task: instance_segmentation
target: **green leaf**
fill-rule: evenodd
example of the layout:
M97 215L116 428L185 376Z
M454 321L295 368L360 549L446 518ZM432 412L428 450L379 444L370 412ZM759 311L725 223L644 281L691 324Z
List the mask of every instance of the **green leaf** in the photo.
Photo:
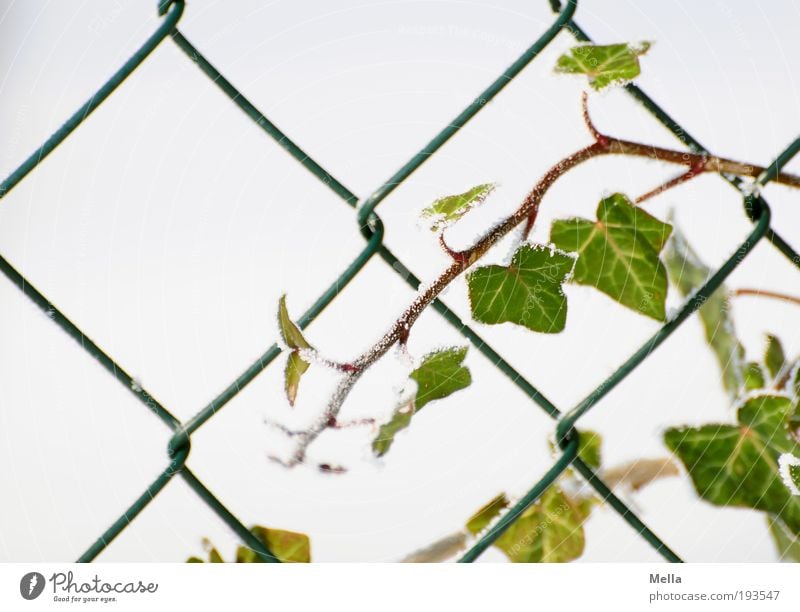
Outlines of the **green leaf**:
M585 542L583 524L588 516L588 506L575 501L568 496L558 486L554 485L546 490L540 499L527 509L494 544L513 562L531 563L536 562L568 562L580 557L584 550Z
M409 377L417 383L417 389L414 397L408 402L397 407L390 421L380 427L377 437L373 440L372 447L375 456L382 456L389 450L396 434L409 426L412 416L431 401L443 398L472 384L469 370L462 364L467 352L467 347L445 349L433 352L425 356L420 366L411 372Z
M287 360L285 371L285 392L290 405L294 406L299 386L300 378L309 368L310 364L301 357L297 351L292 351Z
M767 515L767 520L770 532L776 545L777 552L781 560L790 560L796 562L800 562L800 537L791 533L783 522L771 515Z
M543 246L526 245L521 246L515 253L509 266L492 265L478 268L467 276L472 315L475 320L490 324L511 322L542 333L556 333L564 330L567 313L567 300L562 289L562 284L575 266L573 257Z
M299 328L290 319L286 305L286 298L284 294L279 301L278 321L282 337L287 346L292 349L288 357L284 373L286 397L292 407L295 402L301 377L311 365L300 356L300 349L312 349L311 345L307 342Z
M770 377L774 378L785 364L786 360L784 351L780 341L775 335L767 334L767 342L764 357L764 363L769 373Z
M558 58L555 70L557 73L584 74L588 76L590 85L596 90L600 90L611 84L620 84L630 81L640 74L639 56L647 52L651 43L643 42L637 45L623 43L607 45L581 45L571 48L569 52Z
M301 533L258 526L253 526L250 531L282 562L303 563L311 563L311 558L310 538L305 534ZM254 553L254 559L258 560Z
M471 534L476 535L485 529L500 513L504 509L508 507L509 503L506 497L505 493L501 493L484 505L470 518L466 524L466 528Z
M281 334L284 341L289 348L296 349L308 349L313 347L307 342L299 328L290 319L286 305L286 297L284 294L279 301L279 308L278 317Z
M602 437L595 432L583 429L580 433L578 456L583 462L594 470L596 470L600 467L602 457L601 453Z
M482 203L495 188L497 184L487 183L478 185L463 193L438 199L422 211L422 216L431 221L431 230L436 231L458 220L465 215L468 211Z
M743 373L744 377L744 391L750 391L764 388L766 383L764 373L760 365L756 362L747 362L744 367Z
M659 254L671 232L672 227L633 205L624 194L616 193L602 200L598 206L596 222L580 218L556 220L551 227L551 240L558 248L579 253L579 257L575 267L573 280L580 284L593 286L627 307L660 321L665 320L665 303L667 291L667 274L664 266L659 259Z
M779 456L785 453L800 455L800 448L790 437L786 422L792 406L788 397L764 395L749 399L737 410L737 425L713 424L696 427L673 428L666 431L664 437L666 444L678 457L689 472L696 490L703 499L717 505L745 507L770 512L783 521L793 534L800 534L800 497L794 496L782 480L779 465Z
M190 556L186 561L186 563L204 563L204 560L196 556Z
M390 421L381 426L377 435L372 444L372 449L375 456L380 457L386 454L393 443L396 434L409 426L414 412L414 405L413 400L397 407L394 412Z
M259 558L253 550L245 546L238 546L236 553L236 563L255 563L260 562Z
M209 563L224 563L224 561L217 549L212 547L209 551Z
M414 403L415 407L415 412L419 412L428 402L443 398L470 385L471 377L469 370L462 363L467 353L468 347L445 349L433 352L425 356L420 366L409 375L418 385Z
M733 320L730 314L729 292L723 285L709 297L698 310L706 341L714 353L720 368L723 386L731 396L736 397L744 382L744 349L737 337ZM664 251L664 260L671 282L683 296L691 295L710 278L712 271L699 258L690 246L677 226Z

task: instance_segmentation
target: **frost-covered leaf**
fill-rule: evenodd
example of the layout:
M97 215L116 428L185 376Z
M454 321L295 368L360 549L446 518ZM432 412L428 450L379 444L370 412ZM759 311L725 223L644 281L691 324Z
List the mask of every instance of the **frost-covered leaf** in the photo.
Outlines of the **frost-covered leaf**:
M598 469L601 465L602 453L601 455L602 437L595 432L587 430L581 430L580 435L578 451L578 456L583 462L594 470Z
M289 317L286 305L286 295L280 298L279 305L278 318L281 335L286 345L291 349L287 361L284 374L286 396L290 405L294 406L301 378L311 364L300 356L300 349L312 349L311 345L307 342L300 330Z
M625 195L617 193L602 200L597 208L597 221L578 218L555 220L551 229L551 240L558 248L579 253L575 266L573 280L580 284L593 286L627 307L660 321L665 320L665 302L667 291L667 274L664 266L659 259L659 254L670 234L672 228L631 203Z
M509 266L493 265L478 268L467 276L472 315L475 320L490 324L511 322L542 333L556 333L564 330L567 311L567 301L561 286L576 264L573 258L544 246L526 245L521 246L515 253Z
M709 297L698 310L705 337L716 358L720 368L723 386L733 398L737 395L744 382L743 363L745 352L737 337L733 320L730 315L729 292L723 285ZM693 293L710 278L712 271L699 258L690 246L677 226L664 251L664 260L671 282L684 297Z
M432 352L424 357L420 366L411 372L409 377L417 383L416 393L409 401L398 406L389 422L380 427L377 437L373 440L372 449L376 456L382 456L389 450L397 433L408 427L413 415L418 412L429 402L443 398L472 384L469 369L462 365L467 352L467 347L455 347Z
M721 370L723 387L735 398L743 384L745 378L744 349L736 335L734 323L730 315L729 293L723 285L706 300L698 311L704 331L705 338L714 353ZM676 227L672 238L668 243L663 256L671 281L683 296L690 295L709 279L712 272L699 258L690 246L681 232Z
M756 362L746 362L743 371L744 381L744 385L743 387L745 391L751 391L764 388L766 383L765 376L760 364Z
M568 562L580 557L584 550L585 540L583 524L589 514L588 505L579 502L566 495L556 484L546 490L540 499L527 509L494 544L513 562L531 563L538 562Z
M800 562L800 536L791 533L782 521L771 515L767 515L767 521L770 532L776 545L777 552L781 560L790 560L796 562Z
M468 211L482 203L486 198L497 186L493 183L484 183L476 186L461 194L444 197L436 200L422 211L422 216L430 221L433 232L458 220L465 215Z
M766 338L767 340L764 357L764 363L770 376L774 378L784 365L786 360L784 351L780 340L774 335L768 334Z
M445 397L468 386L471 382L471 376L469 371L462 363L467 353L468 347L455 347L432 352L425 356L421 364L409 375L417 384L417 390L415 398L415 411L419 412L428 402Z
M379 428L378 434L372 443L372 449L374 454L379 457L383 456L390 448L394 441L395 435L409 426L415 410L413 400L410 400L396 408L390 420Z
M303 359L297 351L292 351L287 360L285 371L285 392L290 405L294 406L299 386L301 376L306 372L310 365L308 362Z
M506 497L505 493L501 493L491 500L477 511L466 523L466 529L475 536L485 529L500 513L504 509L508 507L509 503Z
M591 86L596 90L600 90L612 84L622 84L630 81L640 74L639 56L647 52L651 43L643 42L636 45L625 43L606 45L581 45L571 48L569 52L559 57L555 69L556 73L583 74L587 75Z
M250 531L282 562L299 563L311 563L311 547L309 537L305 534L291 531L268 528L260 526L253 526ZM254 560L258 561L257 555Z
M784 453L779 458L779 471L785 485L794 496L800 496L800 457L794 455L790 453Z
M288 312L286 305L286 297L284 294L279 301L279 310L278 315L279 325L282 337L287 346L292 349L309 349L311 346L304 337L301 331L290 318Z
M769 512L780 518L794 534L800 533L800 497L793 496L780 476L779 458L784 452L800 456L800 447L790 437L786 421L792 408L791 399L782 396L764 395L749 399L737 410L737 425L713 424L696 427L673 428L666 431L664 437L666 444L679 458L689 472L696 490L701 497L715 505L745 507Z

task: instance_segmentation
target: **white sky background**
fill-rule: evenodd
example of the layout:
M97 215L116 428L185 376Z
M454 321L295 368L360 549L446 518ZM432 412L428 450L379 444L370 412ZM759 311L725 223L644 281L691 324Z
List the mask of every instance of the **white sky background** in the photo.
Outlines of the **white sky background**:
M255 126L167 39L99 110L4 200L0 212L0 252L181 420L194 415L276 339L277 298L287 292L290 312L298 317L364 246L352 211ZM545 1L467 2L219 2L192 0L179 26L189 39L273 121L354 192L366 197L417 151L529 45L554 19ZM287 439L262 423L266 417L298 427L317 416L336 378L315 368L304 378L295 410L283 399L280 358L195 435L188 465L241 521L309 533L315 561L394 560L460 527L472 512L501 490L521 495L553 463L547 442L554 423L473 348L466 359L475 381L469 389L427 408L381 463L369 459L369 430L328 433L310 450L313 461L345 464L350 473L333 478L306 467L288 471L266 460L269 453L288 454ZM0 491L0 561L65 561L77 558L166 466L167 429L6 280L0 278ZM654 40L638 83L713 152L765 165L800 132L797 74L799 10L790 3L716 2L607 2L583 0L575 18L599 42ZM590 141L580 118L581 79L551 75L556 57L575 41L564 32L499 97L379 207L389 247L422 279L430 279L447 264L434 238L417 221L419 210L432 200L484 181L498 181L502 188L450 236L460 245L511 210L550 165ZM101 85L158 25L155 2L0 0L0 176L6 176ZM697 318L690 320L579 423L603 433L606 465L667 454L660 435L667 426L734 418ZM590 288L568 286L568 330L551 337L508 325L474 328L562 410L574 406L659 327ZM680 554L690 561L772 561L776 556L761 514L701 503L684 476L658 482L631 500L643 519ZM201 550L200 538L207 535L230 557L238 540L178 477L98 559L106 561L180 561ZM349 359L378 338L414 294L377 256L307 331L311 342L335 359ZM719 266L751 230L737 194L718 177L704 176L646 204L661 219L674 207L676 221L706 262ZM640 160L601 159L585 164L557 184L545 199L533 239L545 240L552 218L593 214L600 195L613 191L641 194L675 173L676 169ZM733 307L739 333L753 359L761 353L765 332L778 333L791 356L800 351L797 307L744 297ZM586 561L646 561L660 558L613 510L596 510L587 526ZM591 97L597 126L613 135L674 147L677 141L620 91ZM406 372L391 354L359 383L341 416L388 416ZM729 285L800 293L799 272L764 240L729 279ZM798 194L779 186L766 187L775 226L796 247L800 246ZM418 357L437 346L466 342L432 310L415 327L410 346ZM468 320L465 284L459 279L444 299ZM500 261L510 249L504 242L485 261ZM502 554L489 550L482 560L502 561Z

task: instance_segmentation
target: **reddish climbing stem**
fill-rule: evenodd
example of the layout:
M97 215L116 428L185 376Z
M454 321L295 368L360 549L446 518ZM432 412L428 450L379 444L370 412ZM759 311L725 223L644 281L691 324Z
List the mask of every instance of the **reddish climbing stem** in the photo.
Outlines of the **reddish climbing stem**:
M750 296L763 297L782 301L794 304L800 306L800 297L783 293L760 289L742 288L733 291L731 295L738 296Z
M543 196L555 182L571 169L592 158L604 155L621 155L646 158L679 165L689 168L684 173L640 197L638 201L642 201L703 173L710 172L757 178L765 168L714 156L667 149L611 137L600 132L593 123L588 111L586 94L583 99L583 118L593 139L592 143L563 159L547 171L512 214L484 234L471 247L457 252L447 245L443 233L439 235L440 245L452 260L445 270L430 284L421 288L415 299L389 329L370 349L342 368L343 375L324 412L308 430L292 432L292 437L298 441L293 454L288 461L277 461L290 468L304 462L307 449L321 433L336 426L338 416L343 404L356 382L367 369L389 351L393 345L406 343L410 330L426 307L453 281L483 256L488 250L520 224L524 224L523 239L527 238L534 225ZM800 177L780 172L773 182L800 188ZM799 303L799 299L768 292L758 292L765 295Z

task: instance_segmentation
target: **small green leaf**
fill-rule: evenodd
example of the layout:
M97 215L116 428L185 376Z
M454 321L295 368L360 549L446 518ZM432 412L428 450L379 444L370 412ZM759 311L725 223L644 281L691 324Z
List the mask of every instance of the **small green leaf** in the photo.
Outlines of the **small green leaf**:
M217 549L212 547L209 551L209 563L224 563L224 561Z
M305 534L301 533L258 526L253 526L250 531L282 562L301 563L311 563L311 558L310 538ZM259 558L254 555L255 559Z
M767 342L764 357L764 363L770 376L774 378L785 364L786 360L784 351L780 341L775 335L767 334Z
M422 211L422 216L431 221L431 230L436 231L458 220L473 208L481 204L496 187L495 183L487 183L478 185L463 193L438 199Z
M791 533L783 522L772 515L767 515L767 521L770 532L776 545L777 552L781 560L790 560L796 562L800 562L800 536Z
M729 292L723 285L704 301L698 312L707 342L714 353L721 371L723 386L731 396L736 397L744 382L745 376L743 363L745 352L737 337L733 320L730 314ZM679 229L675 228L673 234L664 251L664 260L671 282L684 297L693 293L710 278L712 271L699 258L690 246Z
M578 456L583 462L594 470L599 469L602 457L601 453L602 437L598 434L592 431L586 430L582 430L580 433Z
M195 556L190 556L186 561L186 563L204 563L204 560L200 558Z
M678 457L689 472L696 490L703 499L717 505L745 507L770 512L782 520L793 534L800 534L800 497L794 496L780 477L779 457L786 452L800 456L800 446L790 438L786 422L792 407L789 397L765 395L748 399L737 411L737 425L713 424L696 427L673 428L666 431L664 437L666 444Z
M379 428L378 434L372 443L372 449L374 454L378 457L383 456L390 448L394 441L395 435L409 426L414 412L414 405L413 400L397 407L390 420Z
M308 362L302 359L297 351L292 351L287 360L285 372L285 392L290 405L294 406L299 386L301 376L306 372L310 365Z
M255 563L259 562L258 556L256 554L253 550L245 546L238 546L236 553L236 563Z
M651 43L643 42L637 45L623 43L607 45L581 45L571 48L569 52L559 57L555 69L556 73L583 74L588 76L590 85L596 90L600 90L612 84L622 84L630 81L640 74L639 56L647 52Z
M577 502L564 493L558 486L554 485L546 490L540 499L527 509L494 544L514 563L563 562L571 561L581 556L585 545L584 522L588 516L588 505Z
M418 387L415 398L415 412L419 412L428 402L443 398L470 385L471 377L469 370L462 363L467 353L467 347L445 349L433 352L425 356L420 366L410 373L410 378L417 382Z
M380 427L377 437L373 440L372 448L375 456L382 456L389 450L396 434L409 426L412 416L423 408L428 402L443 398L472 384L469 370L462 364L467 352L467 347L445 349L433 352L425 356L420 366L410 373L409 377L417 383L417 389L414 398L397 407L390 421Z
M295 403L301 377L311 365L300 356L300 349L312 349L311 345L307 342L299 328L290 319L286 305L286 298L284 294L279 301L278 321L282 337L287 346L291 349L287 361L284 374L286 396L291 406Z
M671 226L660 221L634 205L623 194L617 193L602 200L598 206L596 222L580 218L556 220L551 227L551 240L558 248L579 253L574 273L574 281L580 284L593 286L627 307L660 321L665 320L665 303L667 291L667 274L664 266L659 259L659 254L671 232Z
M556 333L564 330L567 313L567 300L561 286L576 264L572 257L544 246L535 246L524 244L516 251L509 266L492 265L478 268L467 276L472 315L475 320L490 324L511 322L542 333Z
M743 373L744 377L744 391L750 391L764 388L766 383L764 373L760 365L756 362L747 362L744 367Z
M286 305L286 297L285 295L280 298L278 315L279 325L282 337L287 346L292 349L308 349L313 347L306 341L301 331L293 322L290 318L288 312Z
M467 530L474 535L476 535L485 529L500 513L504 509L508 507L509 503L506 497L505 493L501 493L484 505L470 518L466 524Z

